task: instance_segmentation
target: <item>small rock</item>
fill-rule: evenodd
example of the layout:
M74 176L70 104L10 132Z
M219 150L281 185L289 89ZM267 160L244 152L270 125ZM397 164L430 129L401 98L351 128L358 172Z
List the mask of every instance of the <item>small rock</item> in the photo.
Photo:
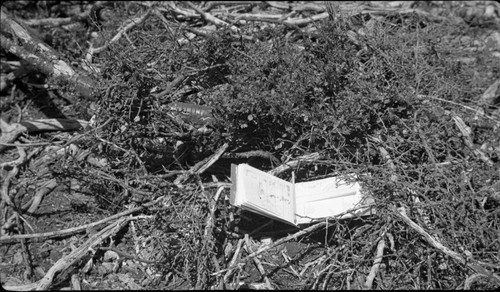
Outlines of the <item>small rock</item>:
M114 267L113 263L107 263L103 262L98 268L98 273L103 276L108 274L112 272Z
M104 253L103 261L106 262L111 262L119 259L119 255L116 252L109 250Z

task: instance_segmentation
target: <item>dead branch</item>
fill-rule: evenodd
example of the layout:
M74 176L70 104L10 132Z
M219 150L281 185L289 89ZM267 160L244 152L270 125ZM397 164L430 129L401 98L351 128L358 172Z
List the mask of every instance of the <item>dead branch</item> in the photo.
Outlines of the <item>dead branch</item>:
M79 291L77 290L82 290L81 287L80 280L78 274L73 274L71 277L71 281L73 290Z
M19 22L11 18L2 6L1 15L1 30L4 34L0 36L0 43L2 48L24 60L48 76L60 77L72 84L74 84L77 91L83 96L87 98L92 95L97 83L93 78L84 72L73 69L69 64L62 60L56 51L36 37ZM3 35L11 35L19 41L11 40Z
M199 18L202 17L193 11L188 9L178 7L174 2L168 2L166 3L162 3L162 5L168 9L176 13L189 18Z
M44 196L45 196L51 192L56 188L57 184L56 180L55 179L51 179L40 186L34 197L32 202L31 205L27 211L29 213L34 213L37 209L41 202Z
M310 17L305 18L293 19L283 21L283 22L285 25L296 26L303 26L316 21L328 18L329 16L328 12L324 12Z
M10 196L9 188L10 184L10 180L16 176L18 176L17 175L19 171L19 165L23 164L26 160L26 152L21 148L17 148L19 153L19 158L14 161L10 163L13 167L12 168L7 174L4 179L1 188L1 198L2 202L6 204L8 206L13 206L12 198ZM2 165L2 171L4 166L5 165Z
M0 152L7 148L9 144L15 141L21 134L26 132L32 134L48 131L73 131L88 127L89 122L81 120L59 119L43 119L31 121L26 121L19 123L15 123L10 125L2 119L0 119L2 134L0 137Z
M483 114L485 113L481 110L478 110L474 108L452 101L440 98L435 96L425 95L418 95L419 98L429 98L437 100L451 104L459 106L472 111L476 113L478 116L482 116L493 121L497 123L497 125L500 125L500 121L489 115Z
M272 285L262 264L258 257L253 257L253 260L259 272L264 279L266 287L269 290L274 290ZM245 245L244 247L247 253L249 254L253 253L253 251L251 247L249 236L248 234L245 234L244 241L245 239Z
M267 151L257 150L253 150L255 151L251 151L236 153L226 153L221 156L225 158L246 159L254 157L259 157L271 160L274 164L279 164L280 161L271 153Z
M464 283L464 290L471 290L471 287L474 282L481 278L488 278L486 275L478 273L468 276Z
M87 10L79 14L68 17L60 18L52 18L34 19L30 19L22 20L22 22L29 26L39 26L54 27L69 24L83 20L89 17L91 9L87 9Z
M241 248L244 243L244 239L240 239L237 244L236 249L231 261L230 262L227 269L226 270L227 271L223 279L223 283L227 284L227 282L236 269L240 267L241 266L236 264L236 263L240 254ZM224 270L221 270L221 272L224 271Z
M297 165L301 162L309 162L316 161L320 159L321 159L321 155L319 153L315 152L310 154L300 156L295 159L295 160L287 162L269 171L268 172L268 173L276 176L276 175L286 171L293 168L297 167Z
M421 227L409 218L406 214L405 207L395 208L394 206L393 210L396 215L400 218L408 225L418 233L432 246L442 253L450 257L459 263L468 267L477 273L479 273L495 279L500 286L500 276L493 273L482 267L482 263L476 260L471 257L466 258L462 257L459 253L453 251L448 248L435 239Z
M56 179L51 179L43 184L36 193L34 197L28 202L21 207L21 212L27 210L28 213L34 213L38 207L42 200L44 196L45 196L54 190L57 185ZM12 228L16 225L16 218L20 215L16 212L13 213L5 223L1 225L1 235L5 234L5 230L8 230Z
M213 8L217 6L223 5L227 7L227 6L236 5L246 5L257 4L262 3L259 1L210 1L201 9L206 12L210 11Z
M127 23L122 25L115 36L108 42L104 45L100 47L96 48L90 47L86 55L86 60L90 63L92 63L92 58L94 54L97 54L102 52L107 49L110 45L115 43L128 31L134 27L144 22L148 17L151 14L152 10L150 7L145 13L131 20Z
M112 251L123 257L137 261L144 263L152 264L156 264L160 263L159 261L147 260L143 259L139 257L122 251L116 248L108 247L100 247L97 249L108 251Z
M77 264L80 260L83 257L87 254L88 250L100 244L106 238L115 234L125 226L130 220L134 220L135 218L126 217L121 219L116 222L109 225L91 237L82 245L66 256L57 261L40 281L34 283L21 286L13 286L3 287L9 290L14 290L18 291L23 290L46 290L50 287L58 273L67 269L73 265Z
M76 227L63 230L42 233L32 234L26 234L7 236L0 236L0 242L7 243L14 242L20 239L32 239L53 238L62 237L81 232L85 231L89 228L91 228L105 223L136 212L140 211L144 209L146 205L145 206L141 206L128 210L122 212L101 220L99 221Z
M171 93L171 91L181 83L183 82L186 77L186 75L181 73L172 81L171 81L163 91L155 95L157 98L161 98Z
M300 231L286 237L282 238L279 240L270 245L265 246L250 254L241 261L243 262L256 256L268 250L284 243L298 238L304 235L312 232L321 228L325 227L327 223L325 222L321 222L313 225Z
M365 288L370 290L372 287L373 281L378 272L379 267L382 260L384 250L385 246L385 241L383 238L379 240L377 247L377 252L374 261L373 265L368 276L367 277L365 284Z
M228 143L224 143L214 154L207 158L199 162L192 167L189 171L177 178L174 182L174 184L178 186L192 175L195 174L199 175L201 174L220 158L225 151L228 147Z
M493 166L495 164L491 160L481 149L477 147L473 144L471 135L472 133L470 127L467 126L461 118L455 115L452 118L459 129L462 135L462 138L467 147L479 158L489 166Z
M500 102L500 89L499 91L500 85L500 79L498 79L491 85L488 88L483 94L480 99L480 102L487 105L491 105L495 103L496 102Z
M189 6L202 16L202 18L209 22L210 22L218 26L222 26L224 27L228 26L234 32L239 32L238 28L223 21L215 17L199 8L195 5L189 1L187 2L186 2Z

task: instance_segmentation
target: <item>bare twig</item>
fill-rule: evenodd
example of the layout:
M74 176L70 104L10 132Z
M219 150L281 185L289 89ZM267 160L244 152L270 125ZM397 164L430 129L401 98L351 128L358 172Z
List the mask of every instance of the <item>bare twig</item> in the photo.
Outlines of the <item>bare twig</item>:
M225 151L228 147L228 143L224 143L215 153L206 159L201 161L196 164L186 173L177 178L174 182L174 184L178 186L192 175L195 174L201 174L220 158L220 157Z
M130 259L141 262L151 264L156 264L160 263L159 261L147 260L141 258L135 255L129 254L120 250L116 248L110 247L99 247L100 250L112 251L117 253L119 255L128 259Z
M209 11L214 7L220 5L228 6L233 5L243 5L258 4L262 2L258 1L210 1L201 9L204 11Z
M177 75L177 76L173 81L169 83L165 89L161 92L155 95L157 98L161 98L171 93L172 89L178 86L186 77L186 75L182 73L181 73Z
M471 129L467 126L461 118L457 116L452 117L456 125L459 129L462 135L464 142L469 149L474 152L474 154L489 166L493 166L494 164L492 160L479 148L474 145L472 141L471 133Z
M372 289L373 280L377 274L381 261L382 261L383 253L385 246L385 241L382 237L382 239L380 239L378 244L377 247L377 252L374 261L373 265L368 276L367 277L365 284L365 288L368 289Z
M495 100L499 95L500 94L499 90L500 84L500 79L498 79L484 92L480 99L480 103L482 103L488 105L494 104ZM497 98L497 102L499 101Z
M2 127L2 134L0 137L0 153L9 146L4 146L4 144L9 144L15 141L22 133L26 132L30 134L42 132L47 131L73 131L88 127L88 122L81 120L59 119L43 119L31 121L26 121L19 123L15 123L10 125L1 119Z
M6 204L9 206L13 206L12 198L10 196L9 192L10 180L16 176L18 176L17 175L19 171L19 165L23 164L26 160L26 154L25 150L21 148L17 148L19 153L19 157L15 161L8 163L13 167L7 174L4 179L0 190L1 194L1 200Z
M234 32L239 32L238 28L223 21L204 11L189 1L185 2L206 20L218 26L228 26Z
M237 158L235 159L243 158L247 159L253 157L260 157L268 159L272 161L273 163L278 164L280 161L271 153L267 151L257 150L253 150L255 151L251 151L236 153L226 153L221 157L226 158Z
M90 97L96 87L97 83L90 75L82 71L76 70L60 58L59 54L52 48L31 34L29 30L25 28L23 24L10 17L4 10L2 6L1 15L1 31L5 33L0 36L0 43L2 48L24 60L48 76L60 77L75 85L78 92L85 97ZM25 45L20 45L16 42L6 37L5 35L11 35L22 40Z
M280 239L273 243L274 244L267 245L250 254L241 261L243 262L256 256L264 252L277 246L292 240L299 238L299 237L312 232L326 226L326 222L322 220L322 222L315 224L296 233Z
M258 257L253 257L253 260L256 265L259 272L264 279L266 286L267 289L273 290L272 285L262 264ZM249 235L245 233L244 241L245 239L245 245L244 247L248 254L251 254L253 251L250 244Z
M109 225L91 237L83 244L68 255L60 259L53 265L42 279L34 283L18 286L4 286L5 289L10 290L24 291L29 290L47 290L52 285L54 278L61 274L60 272L63 271L76 264L87 254L88 250L100 244L105 239L121 230L130 220L134 220L135 218L126 217L128 218L123 218Z
M55 179L51 179L40 186L34 197L32 202L31 205L27 211L29 213L34 213L37 209L43 198L45 196L51 192L56 188L57 184L56 180Z
M316 152L317 153L313 153L297 157L295 160L287 162L273 169L268 172L269 174L276 175L286 171L293 168L297 167L297 165L301 162L310 162L315 161L321 159L321 155L320 154Z
M77 290L82 290L81 287L79 276L79 275L75 273L71 277L71 281L73 289L74 290L79 291Z
M435 239L421 227L409 218L406 214L404 207L399 208L394 208L394 213L400 218L408 225L417 232L424 237L425 240L432 246L442 253L450 257L461 264L467 266L474 271L482 274L492 278L500 285L500 277L493 273L482 267L482 263L469 257L467 259L463 257L458 253L451 250L445 246Z
M87 10L79 14L71 16L72 17L56 18L50 18L34 19L30 19L22 20L26 25L31 26L52 26L50 27L60 26L73 23L79 21L81 21L89 17L91 9L87 9Z
M133 19L132 19L127 23L122 25L121 27L115 36L108 42L104 45L100 47L96 48L90 47L86 55L86 60L90 63L92 63L92 60L93 54L97 54L102 52L107 49L110 45L115 43L128 31L134 27L144 22L150 14L152 12L152 8L149 8L145 13Z
M481 278L489 278L485 275L480 273L476 273L468 277L467 278L464 283L464 290L471 290L471 287L474 282Z
M459 106L472 111L476 113L478 116L482 116L495 122L499 125L500 125L500 121L496 119L495 118L485 114L481 111L466 105L461 104L453 101L448 100L433 96L427 95L418 95L419 98L429 98L441 101L447 103Z
M229 278L240 265L236 265L237 260L240 255L241 248L245 241L243 240L245 239L240 239L238 242L235 252L229 265L228 266L226 274L224 276L224 281L222 282L226 283L229 279Z
M312 22L313 22L324 19L329 17L329 16L328 12L324 12L310 17L304 18L292 19L283 21L284 25L301 26L306 25Z
M63 230L42 233L32 234L27 234L7 236L0 236L0 242L6 243L9 242L14 242L20 239L30 239L53 238L67 236L72 234L81 232L85 231L89 228L97 226L102 224L119 218L139 211L144 209L144 206L141 206L128 210L122 212L101 220L99 221L76 227Z

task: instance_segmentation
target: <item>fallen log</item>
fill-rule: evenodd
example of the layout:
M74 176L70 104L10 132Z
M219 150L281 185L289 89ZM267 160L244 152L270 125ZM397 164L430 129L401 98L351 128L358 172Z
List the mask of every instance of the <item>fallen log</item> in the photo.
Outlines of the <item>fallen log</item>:
M52 48L34 35L33 30L25 27L21 22L17 21L10 16L2 6L1 13L0 44L2 48L22 59L35 68L49 77L60 77L65 81L73 85L77 93L86 98L90 98L93 94L93 92L97 86L97 81L91 76L85 72L73 69L69 64L62 60L57 52Z

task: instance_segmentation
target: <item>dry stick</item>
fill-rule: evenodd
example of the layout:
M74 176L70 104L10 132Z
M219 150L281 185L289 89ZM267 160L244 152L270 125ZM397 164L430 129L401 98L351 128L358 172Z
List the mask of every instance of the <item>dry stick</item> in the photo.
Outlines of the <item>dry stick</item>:
M365 288L369 290L373 288L372 287L373 281L378 272L379 267L383 257L383 254L385 246L385 241L382 237L382 239L380 239L378 244L377 247L377 251L375 259L373 265L369 274L365 282Z
M309 162L315 161L321 159L321 155L319 153L315 152L316 153L313 153L296 157L296 160L290 161L283 164L267 172L272 175L276 175L288 170L296 167L299 163L304 161Z
M477 273L467 277L467 278L464 283L464 290L470 290L473 283L474 282L480 278L482 277L486 277L487 279L487 276L479 273Z
M26 208L28 213L34 213L43 199L43 197L53 191L57 185L56 179L52 179L42 184L31 201L29 201L24 205L20 209L24 211ZM15 224L16 216L17 212L10 216L10 217L5 223L1 225L2 230L7 230L12 228Z
M202 16L203 19L216 25L217 26L230 27L230 29L234 32L239 32L238 28L232 25L231 26L227 23L221 20L206 12L205 12L189 1L185 2L193 9Z
M478 115L483 116L497 123L498 124L500 124L500 121L488 115L484 114L484 112L478 110L468 106L452 101L448 100L433 96L427 95L417 95L417 97L425 99L425 98L429 98L437 100L448 103L462 107L469 110L473 111Z
M288 10L292 8L293 6L290 4L279 1L265 1L266 4L272 7L280 9Z
M131 220L136 219L128 217L127 218L123 218L109 225L94 235L78 248L65 257L58 260L49 270L43 278L39 281L28 285L34 285L35 290L45 290L49 289L57 273L58 273L67 269L78 262L83 257L88 253L88 250L93 248L101 243L106 238L115 234L119 231ZM18 290L17 287L3 287L9 290Z
M259 272L264 279L267 289L272 289L272 286L270 281L264 268L258 257L254 257L253 260L256 265ZM249 235L247 234L244 235L245 244L244 248L248 254L251 254L253 251L250 244Z
M206 12L210 10L214 7L220 5L228 6L233 5L252 4L259 4L262 2L260 1L209 1L206 6L201 9Z
M495 102L495 98L499 95L497 93L499 89L500 85L500 79L499 79L493 83L483 94L480 99L480 103L487 105L491 105Z
M33 274L33 262L31 254L26 243L26 240L20 240L23 260L26 267L24 275L25 276L25 280L29 280ZM16 221L16 223L20 232L24 232L24 227L22 223L21 225L20 219L20 215L17 213L15 213Z
M156 264L161 263L158 261L147 260L140 258L141 257L135 255L129 254L120 250L116 248L110 247L100 247L97 249L103 250L116 252L119 255L123 257L137 261L144 263L151 264Z
M14 242L20 239L49 238L53 238L65 236L87 230L87 229L107 222L136 212L141 210L145 208L148 204L138 207L128 210L127 210L109 217L96 222L90 223L85 225L67 229L57 231L41 233L31 234L26 234L7 236L0 236L0 242L5 243L10 242Z
M59 119L43 119L31 121L26 121L19 123L15 123L10 125L1 119L2 134L0 137L0 153L9 146L4 146L1 144L8 144L14 142L22 133L26 132L30 134L42 132L47 131L75 131L88 126L88 122L83 120Z
M300 26L306 25L312 22L327 18L329 17L329 16L328 12L324 12L310 17L286 20L283 22L285 25L289 25Z
M227 282L229 278L234 272L239 265L235 265L238 258L240 254L241 248L244 242L244 239L240 239L238 242L235 252L231 261L227 269L227 271L223 279L223 283L227 283Z
M319 223L318 223L293 234L279 240L270 245L265 246L250 254L241 261L243 262L256 256L266 251L275 247L291 240L296 239L301 236L312 232L325 226L326 226L326 222L324 221Z
M307 11L324 12L326 9L326 7L322 6L312 3L306 3L304 4L299 4L293 7L292 10L295 11Z
M180 73L174 80L167 85L166 89L159 93L155 95L155 97L160 98L165 96L171 93L172 89L178 86L186 77L183 73Z
M207 219L206 226L204 232L204 237L206 238L210 235L210 231L211 231L213 227L214 217L215 212L216 208L217 202L221 194L224 189L224 186L221 186L217 191L211 203L210 209L210 213Z
M115 43L129 30L145 21L152 11L150 7L144 14L140 16L130 20L128 24L124 24L120 29L116 35L108 42L104 45L100 47L96 48L90 47L86 55L86 60L90 63L92 63L92 55L100 53L107 49L110 45Z
M490 272L481 266L481 262L473 259L472 257L465 259L460 254L453 251L444 246L438 241L435 239L421 227L409 218L406 214L404 207L397 208L393 207L394 213L413 229L423 236L426 241L432 246L437 249L444 254L450 257L458 262L463 265L467 265L471 269L477 273L483 274L490 277L494 278L500 286L500 277L495 274Z
M96 86L96 82L91 76L84 72L76 70L60 58L59 54L52 48L34 36L20 23L13 19L2 9L1 12L1 31L6 34L0 34L0 43L2 48L24 60L48 76L60 77L75 85L78 92L83 96L90 97ZM18 43L9 39L4 35L12 35L16 38L21 40L24 45L18 45Z
M276 23L280 23L282 22L278 20L284 16L281 14L260 14L244 13L240 14L236 13L235 13L224 14L235 18L235 20L240 20L259 21Z
M51 179L40 186L34 197L31 205L27 211L29 213L34 213L37 209L41 202L44 196L48 194L53 191L56 187L57 183L55 179Z
M73 289L74 290L78 290L76 291L82 290L81 287L80 280L78 274L73 274L71 277L71 281Z
M4 163L0 164L0 169L3 169L7 164L13 168L7 175L4 181L0 190L0 194L2 195L0 206L0 226L2 226L0 233L1 236L6 227L5 227L7 220L6 221L7 212L5 207L10 199L9 193L9 189L10 179L16 176L19 170L19 166L27 161L36 154L42 150L39 148L32 151L27 155L21 147L17 147L20 157L14 161ZM30 206L22 206L24 210ZM7 200L2 199L4 196L8 198Z
M125 189L132 192L139 194L139 195L148 196L152 193L149 192L140 190L130 186L121 180L118 179L108 174L107 173L97 169L94 169L93 171L102 178L106 179L110 181L114 182L118 184Z
M26 161L26 154L25 150L21 148L17 148L19 153L19 158L14 161L14 163L15 163L13 167L8 173L5 178L3 182L0 190L1 194L1 200L10 206L13 206L13 203L9 193L10 180L15 177L18 173L19 172L19 168L18 166L22 164Z
M224 158L234 158L238 159L239 158L243 158L247 159L253 157L259 157L268 159L272 161L273 163L278 164L280 161L271 153L267 151L259 150L253 150L255 151L251 151L236 153L226 153L221 156Z
M320 271L314 274L318 275L314 278L316 278L311 288L311 290L317 290L317 284L318 284L322 274L326 272L332 268L333 264L330 264L325 267L325 268Z
M162 5L168 9L169 9L178 14L182 15L186 17L193 18L200 18L200 15L191 10L177 7L175 3L173 2L165 2L160 5ZM163 11L161 8L157 8L161 11Z
M54 145L65 143L62 141L55 141L53 142L49 142L31 143L26 143L22 144L16 143L0 143L1 146L12 147L29 147L48 146L56 146Z
M70 24L74 22L83 20L89 17L91 9L89 9L79 14L70 17L60 18L50 18L34 19L30 19L22 20L26 25L31 26L53 26L51 27L61 26L66 24Z
M207 219L206 225L204 231L204 236L205 242L209 240L213 237L212 230L214 226L213 222L214 222L215 218L214 217L217 202L221 194L224 189L224 187L220 187L217 191L213 199L214 200L209 201L210 208L210 212ZM206 274L199 276L201 272L198 272L198 280L195 286L197 289L201 289L203 284L206 279ZM212 259L214 263L218 267L218 263L215 257L212 258ZM218 268L217 271L220 271L220 268ZM205 243L204 246L206 245Z
M303 276L309 267L314 265L318 265L322 263L323 262L328 259L328 256L326 255L324 255L320 257L311 262L306 263L304 267L300 273L299 272L299 277L303 277Z
M194 174L200 175L201 174L220 158L220 157L225 151L228 147L228 143L224 143L214 154L206 159L201 161L194 165L191 169L181 176L177 178L174 182L175 185L179 186L190 176Z
M462 137L467 147L474 152L474 154L489 166L493 166L494 164L488 156L480 149L473 144L471 136L471 130L464 122L461 118L457 116L453 116L452 118L462 134Z

